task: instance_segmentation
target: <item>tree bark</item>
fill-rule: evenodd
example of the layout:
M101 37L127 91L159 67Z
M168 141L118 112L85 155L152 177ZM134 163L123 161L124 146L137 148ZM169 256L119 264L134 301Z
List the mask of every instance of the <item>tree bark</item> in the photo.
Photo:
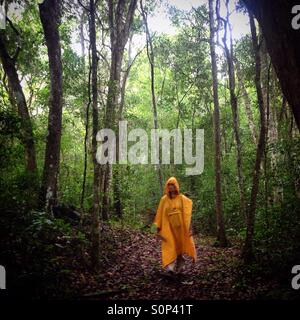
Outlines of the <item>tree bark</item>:
M91 84L92 90L92 150L94 170L93 191L93 204L92 227L92 248L91 255L92 265L95 269L99 266L100 248L100 221L99 212L100 190L100 166L96 159L97 147L97 142L96 137L98 132L99 126L98 106L97 77L98 59L97 55L96 40L96 34L95 19L96 13L95 2L94 0L90 0L89 9L89 32L91 51L91 55L92 59L91 66L92 86Z
M114 131L118 137L118 127L115 123L116 118L115 115L119 108L120 88L121 68L125 47L129 37L130 29L132 25L134 14L136 8L137 0L119 0L116 4L113 0L108 0L108 15L110 36L111 52L111 58L110 75L109 80L105 119L105 127L114 130ZM103 220L108 220L109 216L109 192L111 184L112 168L110 162L102 166L103 178L103 189L102 208L101 212ZM128 8L126 10L126 3Z
M85 197L86 178L87 170L88 148L89 123L89 116L91 100L90 93L90 85L91 73L90 58L88 65L89 65L88 84L86 80L86 62L85 55L84 32L84 19L85 15L83 12L81 16L80 27L80 34L81 52L82 56L83 74L83 81L84 85L83 94L83 101L88 99L88 103L83 102L83 107L85 120L85 127L84 150L84 161L83 176L81 196L80 202L81 214L81 223L83 220L84 199Z
M229 13L228 4L229 0L226 0L226 4L227 14L226 19L222 19L224 23L224 34L223 41L227 63L229 80L230 98L231 107L232 111L233 123L234 134L236 143L237 155L237 170L238 182L240 198L240 212L245 219L246 215L245 211L245 205L244 182L242 172L242 152L240 136L239 132L238 109L236 91L236 83L234 66L233 59L233 49L232 40L231 27L229 19ZM227 34L229 28L230 44L230 49L228 48L227 41Z
M46 43L48 51L49 66L50 74L50 96L49 107L48 128L48 132L46 144L45 157L41 191L41 204L45 206L47 210L51 210L53 206L57 203L57 182L59 173L60 153L60 147L62 123L63 94L62 89L62 73L61 50L60 42L59 27L61 12L61 0L45 0L43 3L39 4L40 18L42 23Z
M265 140L266 150L265 155L270 154L270 159L271 171L276 177L278 157L279 155L274 147L278 141L278 124L275 99L272 99L274 90L276 76L271 63L269 62L265 39L263 38L260 48L261 58L262 63L263 95L264 102L266 115L266 142ZM280 203L282 200L282 190L278 185L273 185L272 190L272 196L268 197L266 205L270 202ZM268 159L265 159L265 168L267 168ZM278 179L274 179L275 183ZM265 174L266 178L269 175Z
M242 98L244 101L244 105L247 118L249 127L250 129L252 140L255 145L257 145L258 141L257 134L253 118L253 116L250 98L246 88L244 80L239 61L235 60L236 69L237 73L238 81L239 88L241 92Z
M299 5L299 1L293 0L243 0L247 7L255 16L259 22L263 33L272 62L280 82L282 90L292 109L298 129L300 130L300 96L298 92L300 87L300 34L299 30L294 30L291 24L293 16L291 12L294 5Z
M221 185L221 151L220 142L221 144L220 127L219 101L218 90L217 67L215 47L215 36L214 13L214 0L209 0L209 9L210 31L210 48L212 72L213 86L214 110L214 123L215 163L215 204L216 208L217 228L217 241L219 245L223 247L227 246L227 239L225 233L225 228L223 218L222 208Z
M260 167L263 156L265 144L265 112L262 89L261 86L261 60L259 51L259 47L256 30L254 18L250 11L249 16L252 37L253 51L255 59L255 82L257 97L258 105L260 113L260 131L258 144L256 152L256 156L255 165L252 177L252 185L251 192L250 201L247 212L246 238L245 241L242 254L245 263L252 261L254 257L253 250L253 246L254 226L255 220L256 202L259 186Z
M147 45L147 54L150 66L151 88L151 95L152 101L153 115L154 129L158 129L158 121L157 108L155 90L155 72L154 70L155 66L154 53L152 40L149 29L148 24L147 17L147 13L144 8L143 5L142 0L140 0L140 5L144 24L146 33ZM159 162L156 166L157 171L158 175L159 183L161 194L163 193L163 178L162 169L160 164Z

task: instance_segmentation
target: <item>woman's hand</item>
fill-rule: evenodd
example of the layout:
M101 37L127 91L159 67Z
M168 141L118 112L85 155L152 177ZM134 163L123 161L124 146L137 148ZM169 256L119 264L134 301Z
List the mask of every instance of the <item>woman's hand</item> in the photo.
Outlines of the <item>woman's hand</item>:
M159 234L160 228L158 228L156 224L153 223L151 226L150 230L153 234L154 232L158 238L163 241L166 241L166 239L162 236Z
M153 223L150 228L151 233L157 233L158 229L157 225Z

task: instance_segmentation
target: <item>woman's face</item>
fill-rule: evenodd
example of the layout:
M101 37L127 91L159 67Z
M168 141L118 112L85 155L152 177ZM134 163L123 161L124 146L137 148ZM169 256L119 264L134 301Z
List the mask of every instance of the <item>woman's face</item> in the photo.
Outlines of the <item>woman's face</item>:
M174 193L176 190L176 188L174 184L170 184L168 185L169 189L169 192Z

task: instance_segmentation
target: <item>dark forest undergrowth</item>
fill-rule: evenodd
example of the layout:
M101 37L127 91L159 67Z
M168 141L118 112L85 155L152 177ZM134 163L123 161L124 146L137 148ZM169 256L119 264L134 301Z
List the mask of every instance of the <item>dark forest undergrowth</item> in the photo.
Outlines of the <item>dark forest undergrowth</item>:
M76 299L94 299L98 300L117 299L195 299L203 300L212 299L297 299L297 295L290 287L290 271L282 267L271 266L258 257L257 261L251 265L245 266L240 258L241 250L241 242L231 239L231 247L221 248L213 246L216 238L198 233L194 236L196 244L198 259L194 265L188 256L183 272L174 276L169 275L161 268L160 251L160 240L151 233L148 227L135 227L123 222L106 223L101 225L101 259L99 268L93 271L90 267L89 245L90 241L86 226L80 227L76 224L67 223L62 219L53 219L40 212L32 212L26 215L14 215L15 222L3 229L6 239L0 243L10 245L0 250L4 253L0 263L6 266L8 272L7 291L9 295L29 298ZM8 212L1 217L7 219Z

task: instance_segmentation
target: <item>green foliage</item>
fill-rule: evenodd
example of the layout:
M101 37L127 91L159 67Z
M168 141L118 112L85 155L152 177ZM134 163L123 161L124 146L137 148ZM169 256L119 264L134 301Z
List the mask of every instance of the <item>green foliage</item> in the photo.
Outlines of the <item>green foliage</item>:
M9 87L2 66L0 70L0 192L1 224L7 238L2 241L12 244L3 251L20 273L15 285L47 288L48 292L38 292L42 295L56 295L61 282L66 286L73 266L69 260L89 246L89 239L82 230L35 209L44 165L45 145L47 134L50 91L48 58L38 8L35 2L26 2L23 18L14 25L20 37L10 25L1 34L11 56L21 47L16 63L19 77L26 99L33 128L38 168L36 176L25 172L24 147L20 141L20 118L15 104L10 101L8 93ZM204 129L204 172L199 176L185 176L186 165L162 165L164 183L169 176L177 176L182 193L188 192L193 202L193 227L203 235L216 236L213 103L207 6L201 5L187 13L169 5L169 14L173 24L177 29L177 34L152 34L155 62L155 88L159 128L169 129L178 128ZM262 164L257 199L254 242L258 265L249 266L246 273L261 272L263 268L279 272L296 261L299 250L300 139L288 107L283 106L281 89L275 74L271 67L269 88L270 112L268 142L265 149L265 158ZM88 97L89 60L87 39L88 33L88 15L66 1L60 29L63 71L63 96L64 100L58 195L61 203L79 207L83 182L85 125L89 125L87 149L87 170L84 207L87 218L87 229L91 227L90 211L93 206L93 167L91 141L91 114L86 124ZM110 193L110 223L117 226L126 224L133 228L143 228L152 224L161 195L158 173L153 164L143 165L120 164L114 165ZM222 206L227 236L242 242L246 236L245 216L241 213L236 160L237 154L229 92L226 60L223 54L217 53L221 128ZM126 85L125 103L122 118L128 121L128 129L143 128L150 137L153 121L150 70L146 47L132 64ZM111 53L108 46L109 30L106 4L100 1L97 5L98 94L99 128L103 127L106 110ZM246 204L250 202L254 164L257 147L253 140L239 80L236 76L239 120L239 131L242 147L242 172ZM238 61L250 102L255 130L259 132L259 116L254 80L255 70L250 33L234 43L235 66ZM121 220L115 214L115 172L119 173L119 196L123 211ZM74 37L79 42L79 25L83 22L85 57L80 56L78 47L74 48ZM135 14L132 31L133 39L144 32L140 14ZM145 8L150 16L154 15L161 1L145 1ZM129 50L125 52L122 75L128 66L127 61L135 52L136 44L133 40L131 56ZM245 287L248 283L241 281L240 286ZM270 126L273 118L275 129ZM41 281L41 287L33 281ZM266 78L262 89L266 89ZM171 155L174 148L171 142ZM262 76L267 77L263 69Z

